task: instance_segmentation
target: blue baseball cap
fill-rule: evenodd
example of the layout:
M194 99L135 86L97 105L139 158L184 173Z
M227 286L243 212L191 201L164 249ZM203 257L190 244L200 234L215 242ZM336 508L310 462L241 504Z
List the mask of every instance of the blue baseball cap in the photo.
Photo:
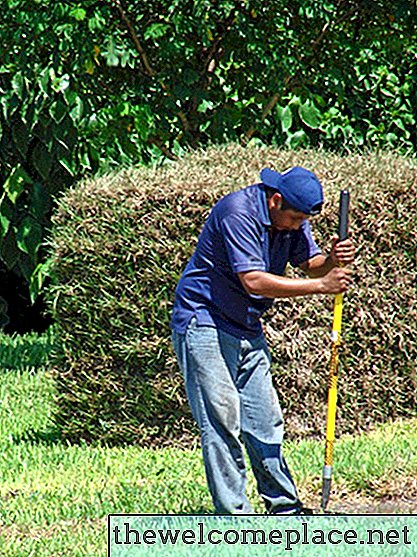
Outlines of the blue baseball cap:
M276 189L291 206L296 210L308 215L315 215L320 213L324 199L323 194L322 186L315 174L308 170L298 166L290 169L283 173L280 173L266 167L261 171L260 176L262 183L271 188Z

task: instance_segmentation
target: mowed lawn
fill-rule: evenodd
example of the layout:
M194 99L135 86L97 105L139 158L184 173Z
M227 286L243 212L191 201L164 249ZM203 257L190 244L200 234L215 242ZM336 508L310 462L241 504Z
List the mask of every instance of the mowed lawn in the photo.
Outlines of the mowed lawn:
M168 448L145 449L134 446L112 448L70 444L61 440L53 422L53 400L54 382L48 369L47 356L52 341L50 335L27 335L23 337L0 337L0 362L2 378L0 384L0 556L6 557L106 556L107 531L107 514L115 513L208 513L212 511L199 450ZM417 465L417 420L406 420L378 428L368 435L338 438L335 454L333 503L351 497L371 497L375 499L399 495L403 491L416 489ZM297 481L303 499L317 507L320 502L321 472L323 460L323 442L317 441L286 443L286 455ZM249 493L257 512L262 513L264 509L257 497L254 479L249 475Z

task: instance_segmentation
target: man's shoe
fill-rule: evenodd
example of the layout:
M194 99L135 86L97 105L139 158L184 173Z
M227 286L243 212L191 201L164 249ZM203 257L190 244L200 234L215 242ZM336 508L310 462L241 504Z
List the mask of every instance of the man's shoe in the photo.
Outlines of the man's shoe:
M270 514L278 516L288 516L286 517L303 515L307 516L314 515L314 510L303 506L300 506L295 508L289 509L281 508L277 508L270 511L266 514Z
M309 516L314 515L314 511L313 509L302 506L293 514L298 515L307 515Z

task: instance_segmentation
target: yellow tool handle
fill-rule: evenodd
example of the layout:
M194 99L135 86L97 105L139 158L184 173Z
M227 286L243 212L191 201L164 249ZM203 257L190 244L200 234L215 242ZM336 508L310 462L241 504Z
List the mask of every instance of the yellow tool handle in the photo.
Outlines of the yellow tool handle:
M334 302L333 322L332 335L332 341L335 342L340 343L340 340L342 325L343 297L343 293L338 293L340 294L336 294Z
M335 437L336 411L337 403L338 356L338 348L340 344L342 323L343 297L343 293L335 295L334 305L331 354L329 383L328 390L328 404L326 430L325 462L323 469L322 508L325 512L330 496L332 472L333 454L333 448ZM342 241L346 239L348 234L348 223L349 193L346 189L340 192L339 213L339 239Z
M328 405L326 431L326 439L325 462L325 466L331 466L333 459L333 446L335 438L336 411L337 403L337 389L338 367L338 347L340 343L342 322L343 300L343 294L336 294L334 302L333 324L332 335L332 348L330 366L329 384L328 393Z

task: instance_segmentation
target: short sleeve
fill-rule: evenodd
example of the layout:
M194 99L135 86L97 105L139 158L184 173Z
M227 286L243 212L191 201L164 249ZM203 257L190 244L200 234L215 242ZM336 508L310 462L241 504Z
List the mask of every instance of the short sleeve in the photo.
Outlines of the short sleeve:
M255 270L265 271L266 267L263 255L263 232L262 228L254 217L249 214L243 213L238 214L232 214L222 219L220 226L226 251L230 266L235 273L244 272Z
M311 229L310 223L306 220L302 224L300 228L293 237L290 250L290 257L289 259L292 266L297 267L308 260L317 255L321 254L321 250L314 240Z

